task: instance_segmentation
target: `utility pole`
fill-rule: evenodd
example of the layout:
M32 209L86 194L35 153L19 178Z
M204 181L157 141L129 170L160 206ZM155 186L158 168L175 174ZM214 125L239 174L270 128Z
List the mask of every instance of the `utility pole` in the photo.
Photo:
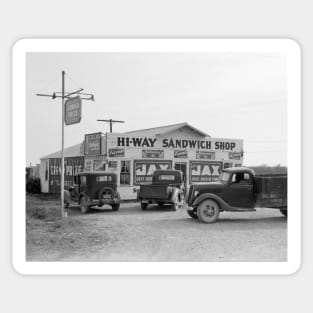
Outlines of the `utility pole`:
M124 121L117 120L107 119L98 119L97 121L105 122L109 122L110 124L110 133L112 133L112 124L115 123L124 123Z
M62 98L62 129L61 152L61 187L60 185L61 193L61 217L63 220L64 214L64 159L64 128L65 124L70 126L70 124L66 123L65 114L65 108L66 104L65 99L69 100L70 99L74 99L74 98L70 96L77 96L79 101L84 100L90 100L94 101L94 95L92 94L82 93L83 89L81 88L75 91L65 94L65 72L66 71L62 70L62 87L61 96L60 94L59 96L60 92L54 92L51 94L36 94L37 96L50 97L54 100L54 99L58 98ZM70 123L72 124L81 122L80 121L80 117L77 121ZM86 96L82 98L81 99L81 95ZM81 115L81 109L80 111L79 115L80 113Z

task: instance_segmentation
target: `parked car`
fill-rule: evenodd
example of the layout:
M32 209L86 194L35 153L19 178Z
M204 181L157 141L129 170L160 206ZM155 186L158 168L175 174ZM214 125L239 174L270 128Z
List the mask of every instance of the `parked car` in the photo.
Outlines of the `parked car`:
M156 203L161 206L163 205L170 204L173 210L177 210L183 203L184 185L182 172L177 170L157 170L153 173L152 180L152 184L142 185L140 187L138 198L141 202L141 206L142 210L146 210L149 204Z
M191 185L186 199L188 215L205 223L213 223L218 219L220 212L225 211L243 212L246 211L255 211L256 207L263 207L279 209L282 214L287 217L287 175L272 175L256 176L253 170L246 168L226 168L221 174L218 181L204 184Z
M114 211L119 210L120 204L120 196L117 190L117 176L115 173L111 173L100 171L93 172L82 172L78 174L78 184L74 186L72 193L72 197L79 202L82 213L87 213L92 206L97 206L110 205Z

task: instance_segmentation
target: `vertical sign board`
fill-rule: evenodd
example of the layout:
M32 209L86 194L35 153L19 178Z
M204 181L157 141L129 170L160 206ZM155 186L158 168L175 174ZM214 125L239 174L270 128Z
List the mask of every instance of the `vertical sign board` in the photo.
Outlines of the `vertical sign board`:
M220 174L222 170L222 162L214 161L190 161L190 183L209 182L218 180Z
M81 119L82 105L82 101L79 95L78 97L73 97L66 100L65 103L65 125L70 125L78 123L80 123Z
M152 181L152 175L155 170L162 170L171 169L172 167L172 161L156 161L135 160L134 163L134 185L138 185L146 183L151 183Z
M87 155L100 155L101 153L101 145L102 141L101 137L101 133L94 133L90 134L86 134L85 136L84 147L84 154Z

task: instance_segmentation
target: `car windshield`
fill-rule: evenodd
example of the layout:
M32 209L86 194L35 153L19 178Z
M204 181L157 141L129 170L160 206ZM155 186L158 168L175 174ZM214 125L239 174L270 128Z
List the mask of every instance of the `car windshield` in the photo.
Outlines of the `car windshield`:
M228 182L230 177L231 173L227 172L222 172L220 175L219 180L223 182Z

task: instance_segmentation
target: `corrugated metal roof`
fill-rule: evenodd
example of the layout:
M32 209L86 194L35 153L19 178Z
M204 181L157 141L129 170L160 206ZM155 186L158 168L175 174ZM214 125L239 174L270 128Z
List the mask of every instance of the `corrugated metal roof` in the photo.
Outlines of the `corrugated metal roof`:
M81 143L74 145L64 149L64 157L70 157L83 156L83 154L81 154ZM60 150L56 152L45 156L40 159L57 158L61 158L61 150Z
M186 127L197 133L201 136L206 136L210 137L210 136L202 131L201 131L190 125L186 122L182 123L181 123L152 128L144 129L133 131L127 132L124 134L135 135L156 135L164 135L172 132L182 128Z

